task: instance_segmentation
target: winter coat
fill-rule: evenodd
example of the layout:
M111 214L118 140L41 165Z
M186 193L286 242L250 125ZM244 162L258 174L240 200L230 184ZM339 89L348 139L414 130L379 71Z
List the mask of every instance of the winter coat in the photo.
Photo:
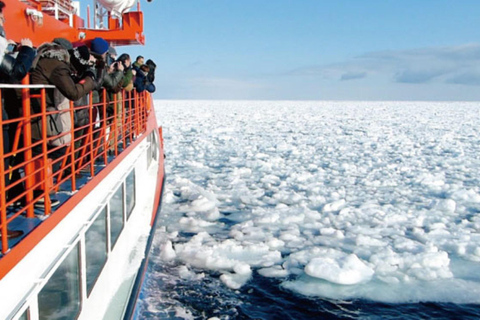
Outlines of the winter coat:
M8 43L6 39L0 36L0 83L17 83L25 77L31 67L35 54L35 50L27 46L22 46L16 57L5 53ZM10 119L19 117L21 105L17 96L17 92L13 89L2 90L2 96L4 100L2 111L3 119L7 120L7 114Z
M54 85L56 89L46 89L46 101L47 111L59 110L63 112L49 116L47 131L47 136L54 136L63 133L70 132L72 126L69 109L69 100L75 101L87 95L95 86L95 82L91 76L87 76L76 84L73 77L73 71L69 63L70 59L69 52L57 44L51 43L47 43L40 46L38 50L38 54L34 62L34 68L31 74L31 84L37 84ZM40 116L32 124L32 137L35 139L41 139L42 135ZM71 140L71 135L68 134L50 141L51 145L57 146L69 144ZM41 102L37 98L37 109Z
M68 99L74 101L88 94L95 86L95 81L89 76L87 76L81 81L76 84L72 76L73 72L70 66L69 61L69 56L68 51L64 49L60 46L52 43L48 43L42 45L39 49L37 57L38 61L34 64L34 68L31 74L31 84L37 84L54 85L60 92L64 96ZM47 90L47 107L54 106L53 95L53 90Z
M123 79L122 88L126 91L131 91L133 88L133 73L131 68L129 68L124 70L124 75Z
M147 77L147 81L153 84L153 83L155 79L155 75L156 65L153 61L149 59L149 60L146 61L146 65L149 67L149 71Z
M146 90L151 93L155 91L155 86L151 83L148 81L147 77L148 73L140 69L139 69L135 77L134 84L134 86L139 93L144 91L145 90Z
M115 71L109 74L105 75L104 82L104 87L109 91L113 92L117 92L121 90L121 84L124 76L123 72L119 70L115 70Z
M1 60L0 67L0 83L17 83L23 79L27 74L31 67L35 56L35 50L30 47L26 46L22 46L16 57L8 54L4 54Z
M141 64L137 63L139 62L134 62L132 65L132 69L136 71L137 72L140 70Z

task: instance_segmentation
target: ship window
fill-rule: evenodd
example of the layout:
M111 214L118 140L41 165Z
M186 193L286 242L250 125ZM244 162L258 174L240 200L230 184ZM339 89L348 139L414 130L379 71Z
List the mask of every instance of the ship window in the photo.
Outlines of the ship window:
M154 132L152 132L152 141L151 145L152 151L152 158L157 161L158 159L158 147L159 149L158 143L157 134L154 130Z
M119 187L113 196L110 201L110 227L111 245L112 250L124 226L124 220L123 215L124 217L123 194L123 184L119 186Z
M147 136L147 141L149 145L147 151L147 168L149 168L151 164L152 160L152 139L153 133Z
M17 319L20 320L28 320L28 316L27 314L28 310L25 310L23 314Z
M127 215L127 219L129 218L135 206L135 170L131 170L133 171L127 176L126 181L126 201Z
M38 295L39 315L39 319L75 319L80 311L80 287L79 264L79 253L78 244L68 255L42 289Z
M107 211L105 207L87 231L85 235L86 261L86 277L87 293L89 295L105 263L107 259L107 238L106 234L107 230L106 223L106 215Z

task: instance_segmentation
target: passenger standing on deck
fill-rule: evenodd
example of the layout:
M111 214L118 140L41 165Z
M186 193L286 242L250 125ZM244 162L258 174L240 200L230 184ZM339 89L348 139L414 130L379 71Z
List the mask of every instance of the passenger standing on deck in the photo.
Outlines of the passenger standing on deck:
M138 72L141 66L144 65L144 57L140 55L141 56L137 56L136 60L133 64L132 66L133 70L136 70L134 71Z
M117 60L119 63L123 65L124 71L123 70L124 76L122 82L122 89L126 91L124 96L125 100L124 105L125 109L120 111L125 115L126 120L133 115L132 110L134 109L129 107L133 105L133 95L134 91L133 79L136 73L132 68L131 58L127 53L121 54ZM132 129L127 127L122 122L122 134L126 135L132 131ZM119 106L120 108L123 106Z
M36 52L32 48L32 43L30 39L22 39L20 45L20 50L15 58L7 53L8 42L5 36L4 27L5 19L3 11L5 7L5 3L0 0L0 83L17 83L25 77L31 66ZM2 96L4 101L2 101L2 119L7 120L10 114L11 118L19 116L19 111L21 104L17 104L16 94L13 90L9 92L4 91ZM11 151L10 129L8 125L4 125L3 129L3 152L7 153ZM21 236L24 232L17 230L8 230L7 233L9 238ZM8 158L5 158L4 165L5 170L9 169L10 162ZM5 177L5 185L9 185L9 179L7 174ZM16 124L12 124L12 129L16 129Z
M146 64L149 68L149 70L147 75L147 79L146 90L152 93L155 92L156 88L154 84L155 75L156 65L153 60L149 59L146 62Z
M104 80L103 86L107 89L108 94L108 101L113 101L112 93L119 92L122 88L122 82L124 75L123 73L124 69L123 64L117 61L115 61L117 57L117 53L114 47L109 47L106 60L107 64L107 73Z
M122 94L122 89L124 74L124 67L122 63L116 60L117 56L116 50L112 47L110 47L107 56L107 74L105 77L104 86L107 92L107 100L109 104L107 108L107 114L114 116L116 113L116 119L112 119L111 123L112 123L110 132L117 131L117 134L111 134L108 141L108 153L113 156L116 142L122 137L122 119L123 113ZM116 105L114 102L116 97Z
M131 91L133 88L133 77L135 76L136 72L132 68L131 59L129 55L125 53L122 53L124 54L120 55L117 61L123 65L124 71L124 75L123 79L122 88L127 91Z
M34 68L31 74L31 84L55 85L55 89L46 89L46 106L49 111L69 109L69 99L74 101L86 95L97 85L96 81L96 73L92 70L88 70L84 73L83 78L76 84L72 75L73 71L70 65L70 56L67 50L55 43L45 43L38 48L38 54L34 62ZM72 125L69 112L62 112L60 116L62 131L55 134L59 134L63 136L50 140L48 145L49 157L54 159L53 170L55 172L59 170L62 161L61 159L65 154L66 148L71 142L70 130ZM42 136L40 121L32 122L32 138L40 140ZM32 105L36 102L38 107L41 103L36 99L32 99ZM33 151L37 154L42 152L39 147Z
M104 79L106 72L106 62L109 46L108 42L104 38L97 37L91 41L90 46L90 51L96 62L96 68L105 70L102 77L94 89L92 93L93 99L92 97L93 104L97 104L103 101L103 90L102 86L104 81ZM103 108L99 106L100 118L101 120L105 117Z

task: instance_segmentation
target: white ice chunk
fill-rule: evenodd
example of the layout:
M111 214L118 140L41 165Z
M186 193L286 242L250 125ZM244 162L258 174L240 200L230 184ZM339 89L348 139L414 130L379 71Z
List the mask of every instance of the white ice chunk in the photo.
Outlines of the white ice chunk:
M220 280L231 289L237 289L241 288L245 284L246 284L251 277L252 271L249 265L244 263L239 263L234 266L234 273L226 273L220 276Z
M328 258L330 257L322 258L315 258L306 265L305 269L305 273L313 277L323 279L334 283L346 285L351 285L363 282L369 281L374 274L374 270L361 261L356 255L352 254L339 259Z
M267 268L263 268L258 270L258 273L263 276L266 277L284 277L288 276L289 272L281 267L282 266L272 266L274 267Z
M169 239L166 243L161 246L160 253L160 259L163 261L170 261L175 259L176 257L176 253L174 249L173 248L172 243Z
M330 203L327 203L323 208L323 212L333 212L338 211L344 207L346 202L345 199L341 199Z

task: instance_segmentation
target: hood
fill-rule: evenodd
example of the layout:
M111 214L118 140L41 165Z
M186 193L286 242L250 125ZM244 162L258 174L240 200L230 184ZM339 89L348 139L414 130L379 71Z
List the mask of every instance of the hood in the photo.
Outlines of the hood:
M69 63L70 59L70 56L67 50L60 45L59 45L55 43L45 43L41 45L40 46L37 51L37 55L34 60L32 66L34 68L35 68L39 60L43 58L49 58L56 59L63 62L68 63Z

